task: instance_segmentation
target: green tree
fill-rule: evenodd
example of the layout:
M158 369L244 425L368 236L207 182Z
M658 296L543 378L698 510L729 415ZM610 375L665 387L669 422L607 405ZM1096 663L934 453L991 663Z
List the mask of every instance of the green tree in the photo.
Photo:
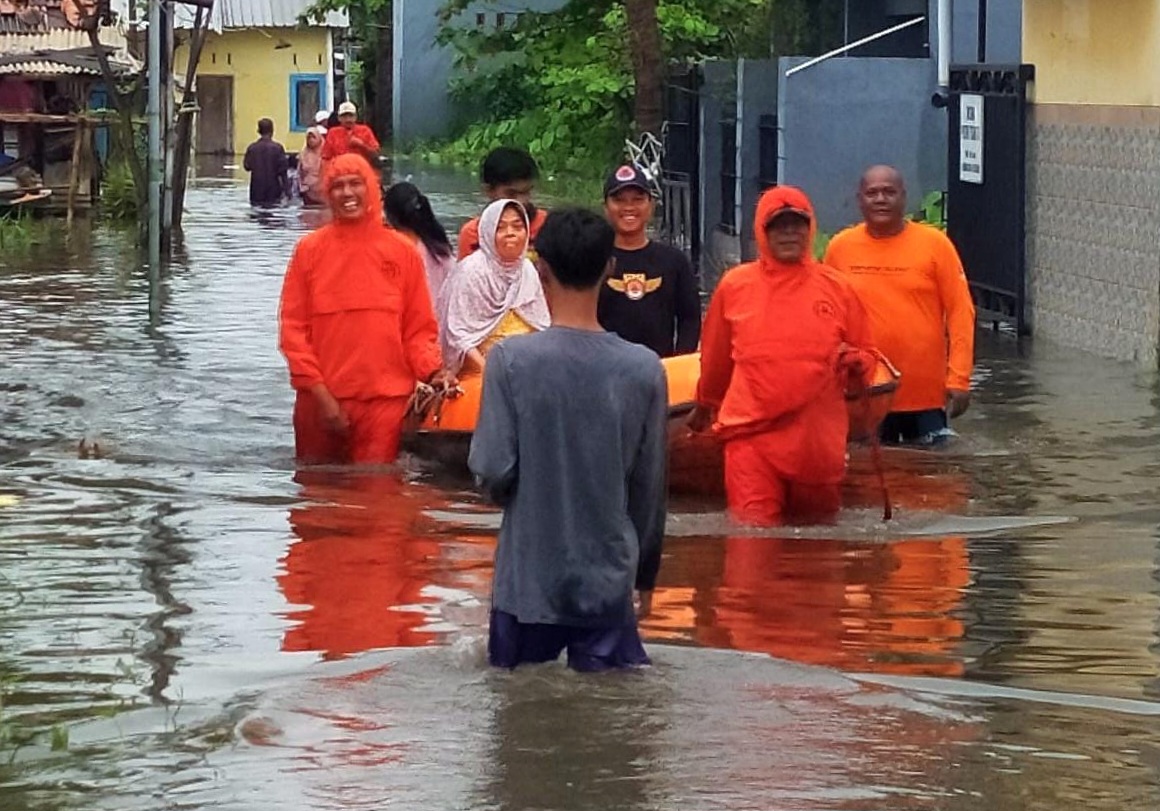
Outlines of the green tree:
M393 75L393 10L391 0L317 0L303 16L303 22L320 23L328 12L345 11L349 18L348 36L353 40L359 55L357 65L347 65L347 81L358 86L347 86L347 93L361 100L365 107L365 118L383 141L392 136Z

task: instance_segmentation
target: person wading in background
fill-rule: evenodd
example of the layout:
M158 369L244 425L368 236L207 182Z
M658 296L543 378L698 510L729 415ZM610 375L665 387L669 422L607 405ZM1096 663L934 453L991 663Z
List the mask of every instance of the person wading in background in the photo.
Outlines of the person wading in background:
M540 333L513 337L493 348L485 371L481 410L468 461L484 492L505 510L496 551L488 651L492 666L513 668L520 664L553 661L566 649L570 668L587 672L648 664L638 631L632 592L640 592L640 616L648 615L660 561L666 514L667 383L657 355L603 330L596 317L599 293L611 261L615 233L598 215L587 211L568 210L551 213L539 234L537 267L553 312L553 326Z
M704 325L697 406L689 420L690 429L699 433L713 426L724 443L726 495L730 514L739 523L768 527L789 520L830 521L840 508L849 424L845 396L848 389L863 390L876 363L865 311L850 286L838 273L814 261L812 249L815 227L813 208L805 194L789 185L770 188L759 201L755 223L759 260L728 270L714 292Z
M935 227L905 220L906 192L903 176L891 166L874 166L863 174L857 198L865 222L836 234L827 248L825 263L844 273L866 308L876 344L902 374L890 413L880 429L883 442L933 444L952 436L947 419L960 416L970 405L970 380L973 364L975 311L960 258L951 240Z
M700 339L701 313L698 280L688 259L677 249L649 239L647 228L653 217L654 205L648 180L638 167L624 165L608 176L604 188L605 215L616 233L614 270L600 291L599 316L602 325L625 339L648 347L662 357L695 352Z
M257 130L260 138L251 144L246 151L243 162L244 169L250 173L250 185L249 194L251 206L271 207L280 205L289 195L288 180L288 159L283 145L274 140L274 122L268 118L263 118L258 121Z
M285 278L280 307L280 348L286 357L296 398L293 416L297 458L307 464L389 464L397 457L405 412L419 380L453 388L454 376L443 371L437 330L422 260L409 240L383 225L381 195L377 174L363 158L354 154L336 157L327 167L324 186L333 220L298 242Z
M357 122L357 107L352 102L346 101L339 105L337 112L338 118L338 126L331 127L327 130L322 155L324 162L345 154L355 153L364 157L372 166L376 166L380 155L381 147L373 131L366 125Z

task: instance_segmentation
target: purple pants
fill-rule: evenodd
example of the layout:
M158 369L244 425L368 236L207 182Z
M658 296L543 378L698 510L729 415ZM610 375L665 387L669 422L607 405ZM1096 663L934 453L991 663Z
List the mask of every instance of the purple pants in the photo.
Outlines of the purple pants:
M585 628L548 624L520 623L514 615L493 609L490 616L488 655L491 666L512 669L521 664L554 662L566 648L569 668L582 672L596 672L647 665L651 663L643 647L636 624L613 628Z

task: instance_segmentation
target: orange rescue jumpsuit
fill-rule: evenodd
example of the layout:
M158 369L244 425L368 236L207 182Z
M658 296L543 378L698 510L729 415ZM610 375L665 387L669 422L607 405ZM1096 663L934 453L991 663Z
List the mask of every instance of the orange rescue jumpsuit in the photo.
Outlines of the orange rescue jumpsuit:
M357 123L349 130L342 126L330 128L327 132L322 151L322 160L330 161L344 154L358 154L369 160L375 158L381 150L380 144L372 130L364 124ZM357 137L363 142L365 151L357 149L350 142L353 137Z
M755 225L760 260L734 267L722 279L713 296L702 333L702 365L697 404L717 411L715 429L725 444L725 485L730 514L743 523L771 525L788 515L800 518L830 518L840 508L840 485L845 473L848 418L844 396L848 385L865 385L873 365L870 334L864 310L847 282L830 269L817 263L810 252L802 263L788 264L776 261L768 243L766 227L778 210L788 206L811 214L811 236L815 228L810 201L801 190L784 186L768 190L759 201Z
M412 244L382 224L381 192L377 176L365 160L352 153L330 161L323 186L328 190L336 177L360 173L366 179L367 211L361 221L350 223L337 219L300 240L289 265L282 292L280 315L280 347L288 362L292 386L297 392L294 419L297 458L306 463L388 464L396 459L407 404L418 380L427 380L442 367L438 333L422 260ZM338 401L351 426L344 435L327 430L312 388L321 382Z

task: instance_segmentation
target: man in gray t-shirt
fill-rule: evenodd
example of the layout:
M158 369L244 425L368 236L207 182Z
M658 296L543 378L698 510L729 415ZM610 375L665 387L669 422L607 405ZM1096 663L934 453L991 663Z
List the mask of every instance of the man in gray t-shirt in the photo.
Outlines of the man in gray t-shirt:
M638 632L632 591L640 592L640 616L648 613L659 566L666 513L667 386L663 368L654 353L602 330L596 316L600 289L611 262L614 235L610 226L592 212L575 209L551 213L537 237L538 267L552 311L553 326L542 333L510 338L493 348L487 359L481 410L468 461L481 488L505 510L496 553L488 659L499 668L555 660L565 648L571 668L588 671L648 664Z

